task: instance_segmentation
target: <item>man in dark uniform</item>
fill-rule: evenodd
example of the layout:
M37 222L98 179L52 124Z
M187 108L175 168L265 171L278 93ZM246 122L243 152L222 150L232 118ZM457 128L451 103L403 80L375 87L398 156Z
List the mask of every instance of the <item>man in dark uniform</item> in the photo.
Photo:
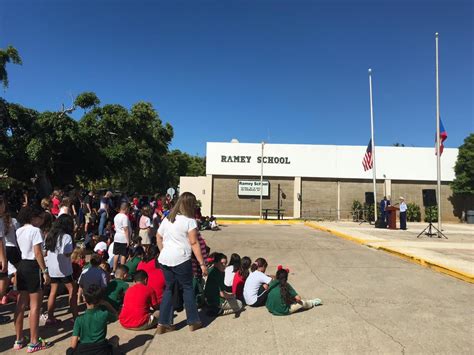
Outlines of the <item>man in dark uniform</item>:
M389 200L388 201L386 196L384 196L380 203L381 219L385 224L387 224L388 214L389 212L386 211L386 208L390 205L390 201Z

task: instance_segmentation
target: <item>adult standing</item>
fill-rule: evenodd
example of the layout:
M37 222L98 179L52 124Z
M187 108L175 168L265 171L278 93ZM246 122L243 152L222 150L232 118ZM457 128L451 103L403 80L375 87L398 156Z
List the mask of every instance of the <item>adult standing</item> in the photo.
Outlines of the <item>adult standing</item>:
M48 343L38 335L40 311L43 294L43 285L50 284L50 279L43 255L42 249L43 239L39 228L43 222L42 210L29 206L21 209L18 217L19 221L23 226L16 231L18 246L20 250L22 259L18 265L17 274L17 288L20 293L15 311L15 320L16 340L14 346L14 350L19 350L26 346L27 340L23 335L23 325L25 309L29 302L30 311L29 313L30 339L28 346L28 352L33 352L44 349L48 347Z
M126 202L122 202L120 206L120 211L114 218L115 233L114 240L114 250L113 248L114 257L113 272L115 273L118 263L120 258L120 264L125 264L126 258L128 255L128 248L130 244L131 238L132 229L129 217L128 218L129 208L129 204Z
M399 207L400 213L400 229L402 230L406 230L407 228L406 224L407 212L407 205L406 205L404 197L400 197L400 203Z
M112 196L113 195L111 191L107 191L105 195L100 199L100 203L99 210L98 212L100 217L99 226L99 234L100 236L104 236L105 227L110 211L110 207L111 203L110 200Z
M381 219L385 224L386 226L387 222L387 213L386 208L388 207L389 203L386 196L384 196L380 203L380 207Z
M202 256L200 247L197 236L198 232L197 228L197 224L194 218L194 211L196 204L196 198L191 192L184 192L180 197L168 217L163 220L157 232L157 242L161 251L158 259L162 267L165 277L166 287L160 307L160 311L158 329L158 333L161 334L174 330L173 324L173 315L172 292L174 283L177 282L183 287L183 296L187 318L187 322L192 332L202 327L199 317L193 287L193 278L191 258L193 252L205 277L208 272Z

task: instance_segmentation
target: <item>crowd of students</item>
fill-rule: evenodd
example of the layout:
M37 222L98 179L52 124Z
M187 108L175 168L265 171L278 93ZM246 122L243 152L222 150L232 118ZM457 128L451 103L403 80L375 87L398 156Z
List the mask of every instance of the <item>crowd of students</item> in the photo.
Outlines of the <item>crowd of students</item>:
M257 258L253 263L249 257L232 254L230 260L220 252L211 252L201 234L200 229L219 230L216 218L202 217L194 194L185 192L174 202L169 195L163 199L116 198L108 191L98 200L94 192L90 192L76 204L56 190L50 199L42 199L41 207L27 200L17 212L9 210L8 200L0 195L0 295L3 304L16 301L14 320L16 336L13 349L18 350L26 347L29 353L47 348L51 345L39 335L40 320L47 326L54 326L61 322L55 316L56 300L62 284L67 292L73 324L73 335L68 353L111 353L118 344L117 339L107 340L107 323L118 320L122 327L137 331L158 327L159 335L174 330L172 314L185 308L188 322L191 332L202 327L197 308L204 308L211 317L241 312L245 304L252 307L266 306L273 315L285 315L321 304L319 299L303 300L288 282L289 270L279 266L275 276L266 275L267 263L264 258ZM24 314L29 305L29 338L23 333ZM49 290L46 313L41 311L45 289ZM78 305L85 302L86 311L79 315ZM11 318L1 315L0 322L7 323Z

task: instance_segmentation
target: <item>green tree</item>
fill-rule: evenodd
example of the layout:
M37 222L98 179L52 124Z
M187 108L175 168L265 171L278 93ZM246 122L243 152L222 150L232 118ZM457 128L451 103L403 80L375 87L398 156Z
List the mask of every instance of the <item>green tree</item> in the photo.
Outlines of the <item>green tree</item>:
M11 63L20 65L22 64L22 60L17 50L10 45L5 49L0 49L0 81L2 82L4 89L8 88L9 83L8 74L6 69L7 63Z
M464 143L460 146L456 163L454 168L456 177L451 184L452 189L455 194L474 195L474 133L472 133L467 137L465 138Z
M100 101L96 94L92 92L84 92L79 95L78 95L74 101L74 106L77 106L85 110L95 107L99 106L100 105Z

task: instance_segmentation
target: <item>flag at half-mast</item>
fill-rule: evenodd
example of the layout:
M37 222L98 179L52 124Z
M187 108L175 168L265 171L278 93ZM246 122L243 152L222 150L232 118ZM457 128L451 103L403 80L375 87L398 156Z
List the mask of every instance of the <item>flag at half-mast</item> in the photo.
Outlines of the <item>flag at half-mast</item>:
M362 164L365 172L366 171L372 169L373 165L372 150L372 141L370 138L364 157L362 161Z
M444 141L447 139L448 135L440 118L440 138L439 136L440 142L440 148L439 146L440 152L440 156L442 155L444 148ZM436 139L435 140L435 155L437 154L436 149ZM436 135L435 133L435 139L436 137Z

